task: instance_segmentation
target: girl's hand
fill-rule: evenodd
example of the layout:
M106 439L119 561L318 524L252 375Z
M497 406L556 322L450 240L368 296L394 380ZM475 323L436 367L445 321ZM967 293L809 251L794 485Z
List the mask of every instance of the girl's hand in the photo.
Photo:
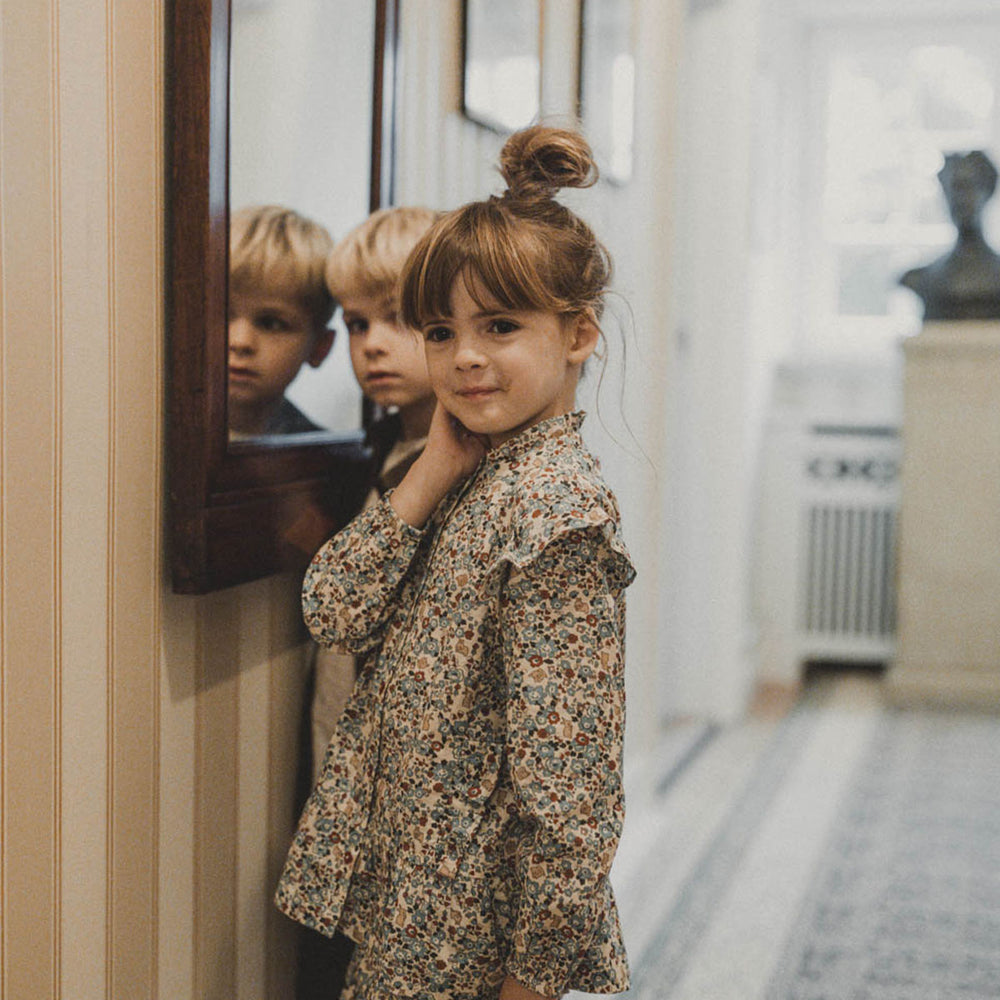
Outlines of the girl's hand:
M554 998L550 998L536 992L523 985L511 976L507 976L502 985L498 1000L554 1000Z
M410 468L390 499L390 504L403 520L415 527L422 527L437 506L454 485L468 477L476 468L486 452L486 441L468 431L438 403L432 418L425 449Z
M476 468L484 456L487 446L486 439L470 432L438 402L432 418L424 453L441 473L442 481L450 479L445 492L458 482L468 477Z

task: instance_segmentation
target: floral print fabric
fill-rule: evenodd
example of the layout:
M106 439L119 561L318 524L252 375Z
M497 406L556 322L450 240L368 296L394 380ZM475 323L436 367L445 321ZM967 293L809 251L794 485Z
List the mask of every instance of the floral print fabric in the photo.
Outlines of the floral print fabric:
M543 994L622 991L628 984L627 964L608 874L624 821L622 794L624 590L635 574L619 532L618 506L579 436L582 414L570 414L537 424L488 453L476 473L449 496L421 531L403 523L383 498L317 552L304 583L305 618L316 640L363 656L361 674L328 749L320 780L304 812L279 886L276 902L286 914L329 935L338 927L358 942L345 997L480 1000L496 997L506 974Z

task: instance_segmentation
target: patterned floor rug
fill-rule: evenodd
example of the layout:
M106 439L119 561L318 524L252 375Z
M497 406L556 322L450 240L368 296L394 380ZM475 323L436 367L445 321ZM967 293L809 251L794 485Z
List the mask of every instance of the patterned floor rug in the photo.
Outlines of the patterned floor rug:
M994 1000L1000 996L1000 720L986 716L888 712L834 826L784 958L766 994L774 1000Z
M657 919L657 931L639 956L632 955L632 988L621 996L630 1000L666 1000L686 970L721 901L739 870L747 848L815 722L816 705L798 708L782 723L746 785L679 892L670 901L669 909ZM643 888L646 894L656 896L657 888L651 881Z
M790 929L753 983L737 977L701 1000L995 1000L1000 997L1000 718L929 711L907 712L886 709L882 713L857 767L845 776L844 791L825 835L817 838L817 861L804 874L802 891L788 911ZM724 904L752 843L823 709L822 701L805 701L782 723L748 783L684 884L657 918L657 931L634 960L630 1000L662 1000L689 995L693 961L726 963L727 954L706 955L703 945L717 909Z

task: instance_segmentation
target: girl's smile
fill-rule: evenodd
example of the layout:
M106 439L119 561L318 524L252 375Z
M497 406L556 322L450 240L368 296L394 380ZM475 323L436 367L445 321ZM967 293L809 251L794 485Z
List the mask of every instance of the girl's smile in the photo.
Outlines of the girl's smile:
M599 334L595 323L583 314L565 317L552 312L533 310L506 310L475 285L473 278L462 276L453 284L450 300L450 315L424 325L426 356L432 385L443 406L471 432L487 437L491 448L538 422L572 410L581 366L596 345Z
M470 387L457 390L457 394L467 399L474 400L486 399L499 390L495 388L487 387Z

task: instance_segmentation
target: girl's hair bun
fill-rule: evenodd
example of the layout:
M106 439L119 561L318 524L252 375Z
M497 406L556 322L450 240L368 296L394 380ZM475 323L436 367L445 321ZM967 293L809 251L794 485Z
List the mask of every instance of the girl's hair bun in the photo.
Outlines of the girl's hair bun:
M590 146L582 135L570 129L536 125L511 135L502 150L499 167L509 189L502 195L473 202L446 214L425 235L407 259L401 282L400 314L405 324L417 328L451 315L451 296L455 281L462 277L469 291L485 309L489 301L510 310L542 310L569 317L587 311L599 321L611 275L611 258L586 222L552 195L563 188L591 186L598 178Z
M515 133L507 140L500 154L500 171L508 186L507 197L522 202L551 199L560 188L581 188L591 186L598 179L598 172L589 143L577 132L550 126L535 125Z

